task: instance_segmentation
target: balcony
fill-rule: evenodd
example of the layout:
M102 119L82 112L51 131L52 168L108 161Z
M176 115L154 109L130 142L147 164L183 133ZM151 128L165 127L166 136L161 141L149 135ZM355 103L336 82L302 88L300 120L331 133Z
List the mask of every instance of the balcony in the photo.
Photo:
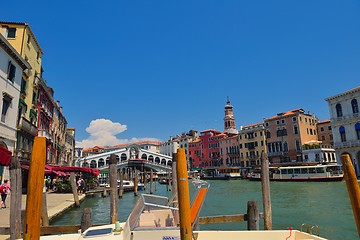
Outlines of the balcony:
M42 129L39 129L38 132L38 136L42 137L46 137L48 141L53 142L54 142L53 136L46 130Z
M359 113L350 113L352 114L348 114L341 116L343 117L334 117L330 119L332 123L333 121L333 123L336 122L345 121L349 119L359 118L357 117L359 117Z
M37 130L35 125L31 124L28 120L23 117L21 117L18 124L17 129L28 133L29 134L33 136L36 136L36 130Z
M334 147L335 149L344 148L359 147L360 147L360 140L351 140L353 141L348 141L344 142L334 143Z
M283 156L284 156L284 152L268 152L268 157Z

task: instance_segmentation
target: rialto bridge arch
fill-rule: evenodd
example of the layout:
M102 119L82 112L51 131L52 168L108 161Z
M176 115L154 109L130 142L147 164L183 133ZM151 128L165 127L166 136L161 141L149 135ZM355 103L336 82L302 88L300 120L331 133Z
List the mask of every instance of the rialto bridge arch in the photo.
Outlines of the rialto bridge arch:
M119 149L112 151L94 155L85 157L79 158L75 161L75 165L79 167L86 167L103 169L108 167L109 163L110 155L114 154L117 160L118 168L129 166L133 163L137 163L141 162L145 167L153 169L157 171L166 171L171 170L172 164L172 157L158 153L149 151L144 149L141 149L139 145L134 144L125 148Z

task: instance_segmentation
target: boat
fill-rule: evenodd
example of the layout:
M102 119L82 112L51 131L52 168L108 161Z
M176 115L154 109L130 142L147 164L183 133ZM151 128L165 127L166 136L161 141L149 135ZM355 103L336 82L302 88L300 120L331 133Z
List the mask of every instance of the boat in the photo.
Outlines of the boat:
M124 192L131 191L135 190L134 189L134 182L130 180L123 180L123 188ZM145 185L143 183L139 182L138 183L138 190L142 191L143 189L144 191ZM117 183L118 187L120 187L120 180L118 180Z
M166 186L166 184L170 185L172 180L168 178L159 178L158 180L159 184L165 184Z
M212 168L204 169L200 177L203 180L222 180L239 179L243 179L242 172L242 168L238 167L219 167L217 168Z
M129 191L133 191L134 189L134 182L131 180L123 180L123 191L125 192ZM138 190L142 191L143 190L145 189L145 185L143 183L139 182L138 183ZM110 187L110 184L106 183L107 184L98 185L101 187ZM120 187L120 180L117 180L117 186Z
M311 182L320 181L324 182L335 181L342 181L344 176L342 166L337 164L323 165L317 164L319 165L299 166L287 166L271 168L269 171L270 177L270 181L279 181L298 182L313 181ZM258 169L254 171L249 179L255 181L261 180L261 171Z

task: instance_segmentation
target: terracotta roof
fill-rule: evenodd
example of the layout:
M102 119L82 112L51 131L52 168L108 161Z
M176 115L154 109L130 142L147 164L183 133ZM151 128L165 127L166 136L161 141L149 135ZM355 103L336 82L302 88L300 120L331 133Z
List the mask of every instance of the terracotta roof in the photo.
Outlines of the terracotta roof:
M299 112L305 115L309 115L310 117L310 114L306 114L304 110L301 108L296 108L298 109L291 110L283 113L279 113L275 116L268 118L263 119L266 120L270 120L284 117L286 116L295 115Z
M222 133L220 131L213 129L209 129L202 131L199 133L211 132L218 133Z
M320 121L319 120L318 124L330 123L330 120L328 119Z

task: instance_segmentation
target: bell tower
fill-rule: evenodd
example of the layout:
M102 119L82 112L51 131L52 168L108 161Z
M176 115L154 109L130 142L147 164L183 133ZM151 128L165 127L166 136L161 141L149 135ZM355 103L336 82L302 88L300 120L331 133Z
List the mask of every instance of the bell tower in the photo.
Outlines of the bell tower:
M224 126L224 130L226 133L237 134L238 132L236 128L235 119L235 118L233 114L233 107L230 103L230 101L228 97L227 100L227 104L225 105L225 109Z

